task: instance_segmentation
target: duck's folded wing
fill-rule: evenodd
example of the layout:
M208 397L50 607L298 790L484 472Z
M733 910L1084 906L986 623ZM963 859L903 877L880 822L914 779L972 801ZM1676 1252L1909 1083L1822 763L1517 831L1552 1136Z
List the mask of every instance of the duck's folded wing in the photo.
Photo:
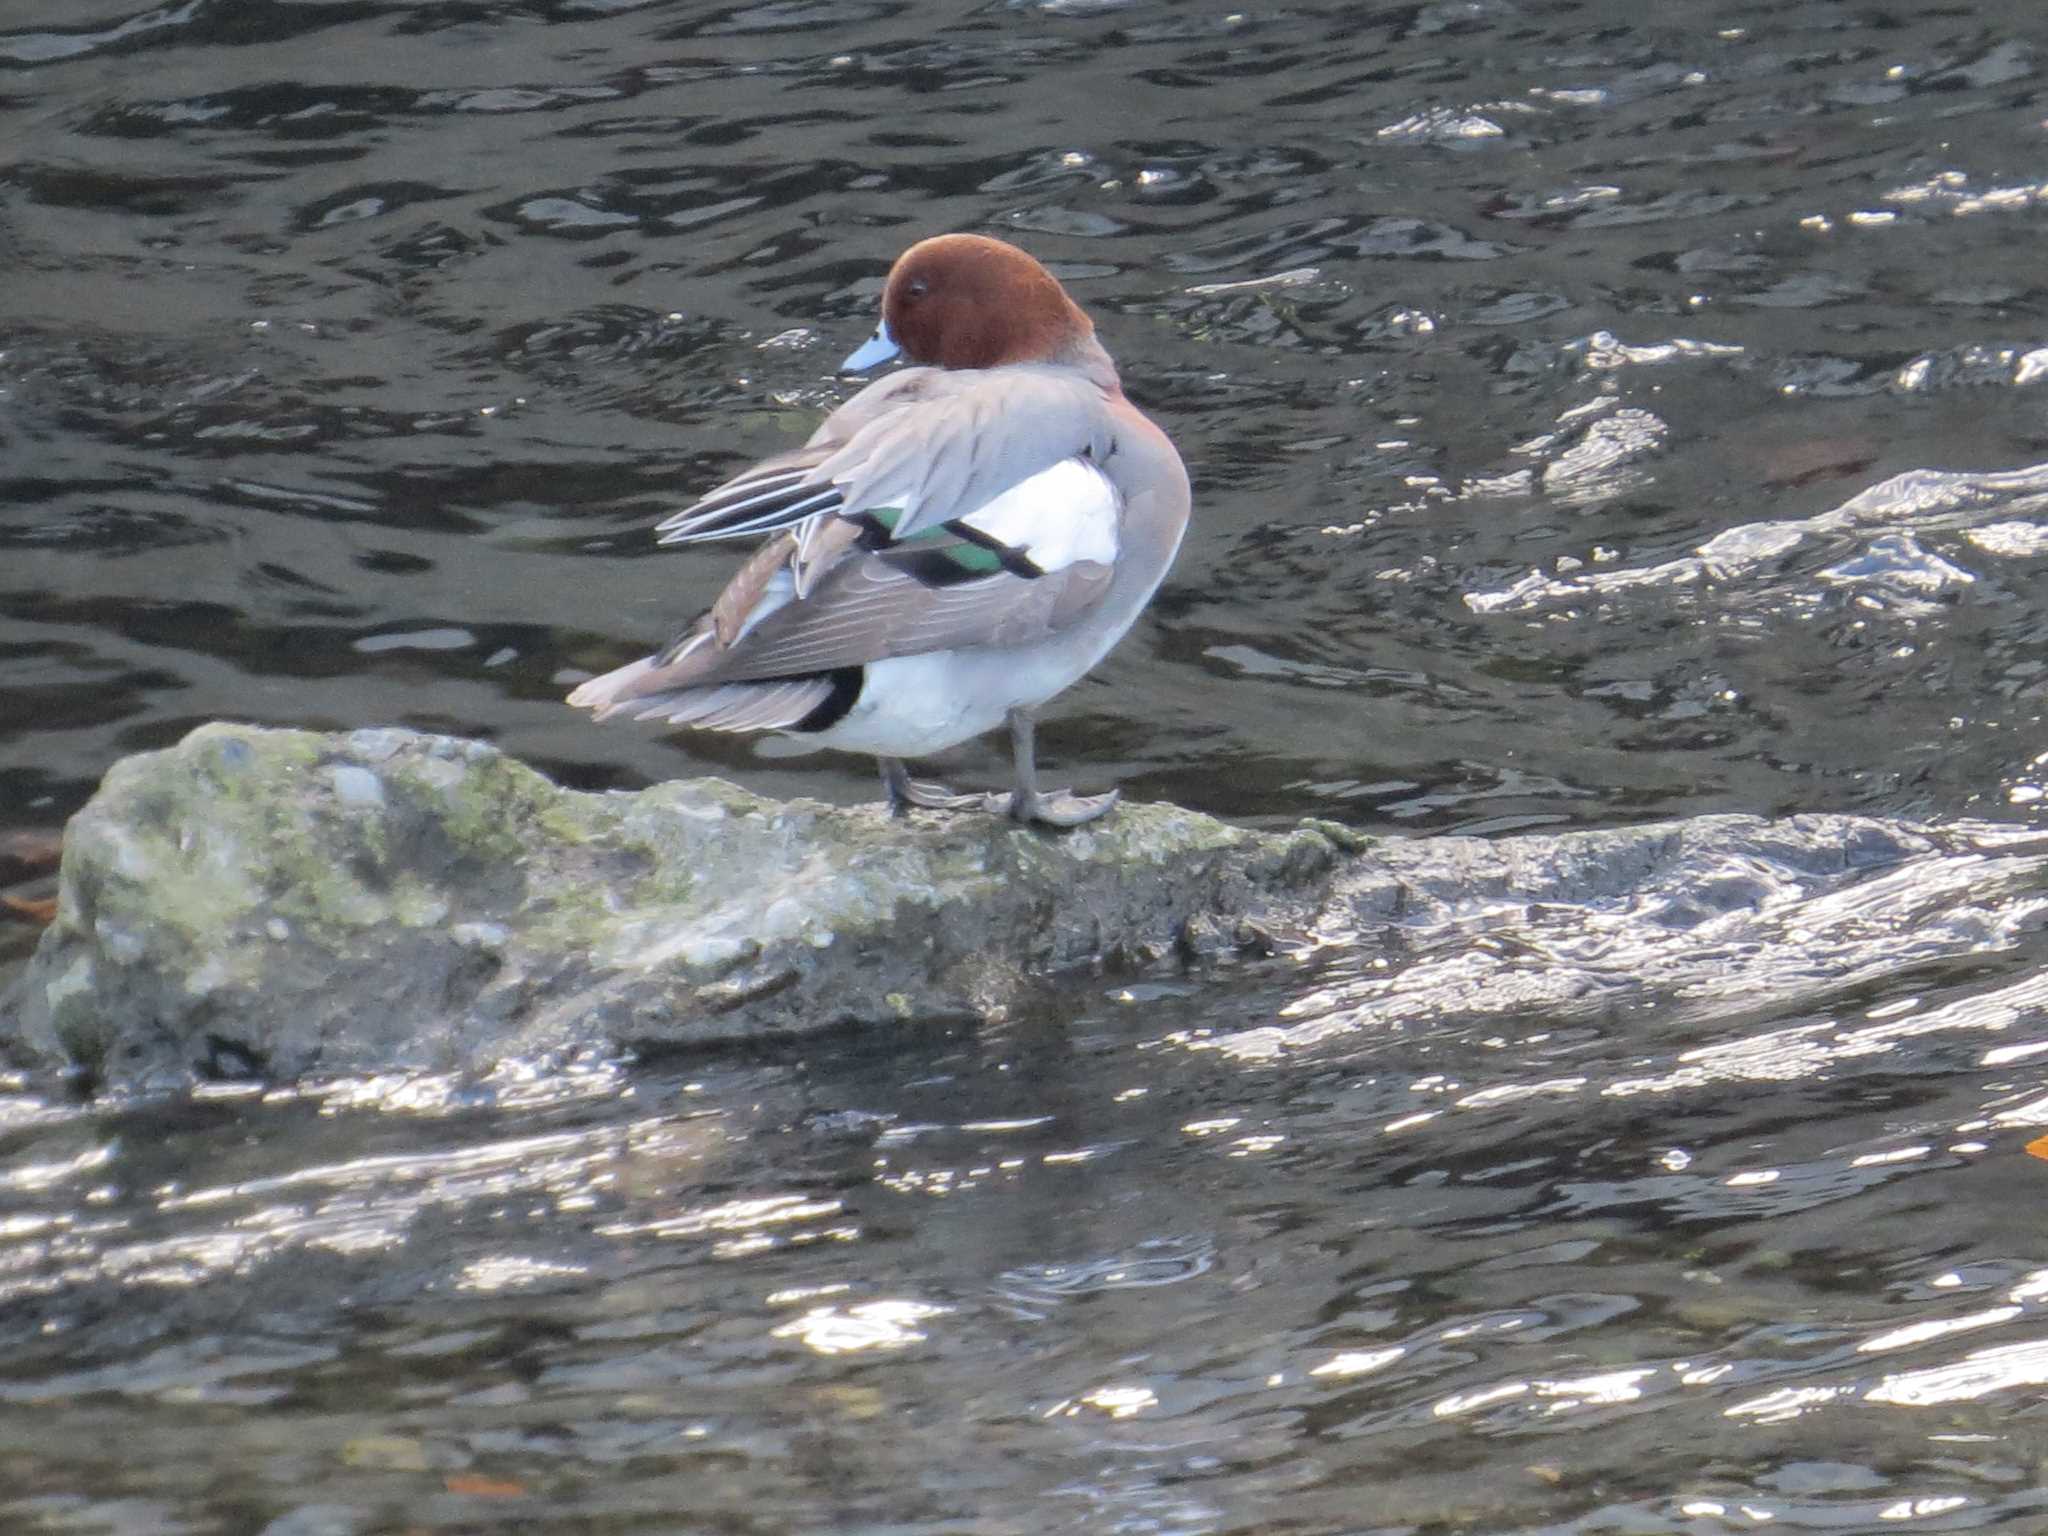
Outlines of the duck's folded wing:
M761 461L711 490L692 505L663 519L656 527L662 545L751 537L793 527L816 513L836 511L842 498L838 487L815 473L865 428L925 398L945 378L941 370L918 368L899 371L870 384L829 416L802 448Z
M1067 459L1105 460L1115 448L1114 420L1101 386L1073 370L1032 366L950 374L956 386L908 408L880 415L810 472L809 481L836 486L843 515L875 517L897 540L967 517L1015 486Z
M833 510L840 498L836 487L811 484L810 477L819 462L833 451L829 446L822 454L803 450L762 462L714 489L694 504L656 524L660 544L669 545L755 536L791 528L816 512Z
M971 515L1004 492L1067 458L1105 459L1114 447L1113 418L1102 387L1075 371L1048 367L1014 367L986 371L911 369L877 381L836 412L803 448L756 465L657 525L663 545L753 535L797 526L808 518L834 513L870 519L884 534L899 539Z
M1046 639L1078 624L1102 602L1114 575L1109 564L1082 559L1050 573L1023 575L1007 569L935 586L921 561L898 563L892 551L858 556L839 565L809 600L788 604L767 615L737 644L698 674L706 681L743 681L811 676L894 657L971 647L1021 647Z

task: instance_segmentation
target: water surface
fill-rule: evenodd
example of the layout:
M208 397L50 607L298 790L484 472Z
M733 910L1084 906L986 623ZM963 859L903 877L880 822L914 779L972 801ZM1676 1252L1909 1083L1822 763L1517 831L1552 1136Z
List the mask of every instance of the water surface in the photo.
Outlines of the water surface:
M718 589L730 552L656 550L649 526L748 457L786 446L850 389L831 367L867 331L889 257L934 230L976 228L1020 240L1059 271L1195 472L1198 522L1153 611L1043 733L1059 776L1277 827L1307 814L1417 836L1821 810L2030 830L2042 806L2048 593L2043 32L2033 5L1452 3L1233 9L1182 4L550 3L12 0L0 34L0 832L54 829L119 754L166 744L209 717L340 728L395 722L482 736L590 788L716 769L774 792L872 798L871 766L591 726L559 703L572 680L657 644ZM988 1029L498 1079L214 1087L182 1102L78 1107L26 1083L0 1106L0 1524L31 1531L1665 1532L2042 1529L2048 1250L2028 1216L2043 1167L2020 1150L2047 1119L2033 854L1960 831L1922 861L1829 884L1772 861L1701 871L1711 931L1680 958L1594 912L1503 935L1494 914L1386 953L1377 934L1215 975L1080 978L1045 1012ZM1001 778L991 742L939 765L967 783Z

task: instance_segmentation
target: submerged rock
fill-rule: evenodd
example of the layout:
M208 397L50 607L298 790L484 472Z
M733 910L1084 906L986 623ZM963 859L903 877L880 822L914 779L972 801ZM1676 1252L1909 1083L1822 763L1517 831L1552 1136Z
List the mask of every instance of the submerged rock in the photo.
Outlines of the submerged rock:
M1130 966L1251 944L1441 957L1446 936L1473 953L1434 967L1460 1011L1600 1005L1599 955L1635 953L1687 987L1742 970L1742 955L1766 953L1754 931L1730 923L1812 898L1798 942L1839 927L1845 966L1873 923L1871 902L1824 900L1875 871L1943 857L1942 835L1859 817L1712 817L1676 824L1511 839L1368 840L1328 823L1260 834L1165 804L1125 804L1104 821L1057 836L983 815L889 818L881 808L771 801L714 778L675 781L629 795L570 792L485 744L391 729L333 735L215 723L168 750L122 760L67 829L55 922L0 1005L0 1051L24 1068L73 1067L110 1086L153 1086L215 1076L293 1077L410 1068L485 1070L497 1062L587 1047L607 1054L902 1021L989 1017L1026 999L1044 974L1101 959ZM1390 988L1392 969L1352 966L1359 980L1325 994L1349 1019L1398 1021L1418 1000ZM1981 946L1985 935L1958 931L1953 945ZM1570 949L1578 969L1545 964Z

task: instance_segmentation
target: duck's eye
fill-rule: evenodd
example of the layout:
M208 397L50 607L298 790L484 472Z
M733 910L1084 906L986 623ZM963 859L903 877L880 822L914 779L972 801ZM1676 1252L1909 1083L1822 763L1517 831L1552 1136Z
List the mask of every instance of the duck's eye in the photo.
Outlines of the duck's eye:
M908 297L916 299L926 296L929 290L929 281L920 277L911 279L906 285L906 292Z

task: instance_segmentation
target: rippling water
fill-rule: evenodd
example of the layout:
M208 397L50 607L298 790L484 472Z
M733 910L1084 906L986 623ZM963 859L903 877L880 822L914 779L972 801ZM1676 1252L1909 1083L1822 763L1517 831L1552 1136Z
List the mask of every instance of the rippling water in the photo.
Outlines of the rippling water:
M1440 2L1237 11L1189 4L518 3L10 0L0 22L0 833L54 828L115 758L217 716L337 727L397 721L485 736L581 785L629 784L712 767L778 792L871 797L870 767L592 727L559 704L567 680L641 652L717 589L730 553L656 551L648 526L744 458L785 445L846 389L830 366L868 326L889 256L935 229L1003 232L1055 264L1195 471L1198 526L1153 613L1045 732L1061 772L1271 826L1316 814L1375 830L1502 832L1742 811L1854 810L1944 827L1918 856L1831 884L1762 853L1700 864L1701 946L1676 957L1622 913L1490 914L1391 954L1359 934L1223 977L1094 979L1003 1028L606 1072L216 1090L177 1104L73 1107L23 1085L0 1105L0 1524L60 1531L702 1530L1531 1533L2047 1529L2048 1246L2026 1215L2048 1170L2020 1149L2048 1123L2034 824L2048 788L2048 440L2043 270L2048 101L2037 7ZM987 745L947 766L964 781L1001 773Z

